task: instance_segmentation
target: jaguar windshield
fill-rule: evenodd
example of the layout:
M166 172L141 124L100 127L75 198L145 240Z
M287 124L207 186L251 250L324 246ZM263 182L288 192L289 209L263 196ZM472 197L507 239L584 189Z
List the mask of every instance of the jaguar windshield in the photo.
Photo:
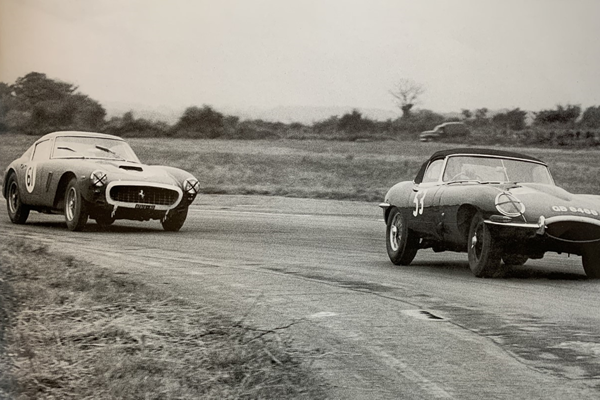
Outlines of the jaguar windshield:
M475 156L451 156L447 160L442 180L446 182L469 181L476 181L488 183L495 182L511 182L536 183L554 185L554 182L546 165L532 161L497 157Z

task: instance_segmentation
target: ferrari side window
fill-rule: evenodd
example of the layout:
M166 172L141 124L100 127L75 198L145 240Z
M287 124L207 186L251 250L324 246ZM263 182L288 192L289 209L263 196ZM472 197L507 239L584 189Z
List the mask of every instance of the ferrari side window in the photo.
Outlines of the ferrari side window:
M45 160L49 158L51 148L50 144L50 140L46 140L37 144L35 147L32 160L35 161Z

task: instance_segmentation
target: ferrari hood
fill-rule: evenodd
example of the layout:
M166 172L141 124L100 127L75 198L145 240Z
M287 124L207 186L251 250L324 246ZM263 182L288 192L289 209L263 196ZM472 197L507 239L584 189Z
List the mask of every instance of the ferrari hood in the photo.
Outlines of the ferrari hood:
M151 166L123 161L94 161L96 169L100 169L106 172L108 177L109 181L123 180L130 181L144 181L157 183L177 185L178 183L176 179L162 166Z

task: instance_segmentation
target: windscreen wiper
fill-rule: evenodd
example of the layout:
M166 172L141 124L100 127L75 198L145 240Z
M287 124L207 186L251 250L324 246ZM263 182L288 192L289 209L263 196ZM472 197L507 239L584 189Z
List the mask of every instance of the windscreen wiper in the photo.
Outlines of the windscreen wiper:
M106 147L100 145L96 145L95 147L100 150L107 152L110 154L114 155L117 159L125 161L125 160L122 156L110 149Z
M56 149L61 150L72 151L70 152L77 153L81 158L85 158L86 157L77 151L69 147L65 146L57 146Z

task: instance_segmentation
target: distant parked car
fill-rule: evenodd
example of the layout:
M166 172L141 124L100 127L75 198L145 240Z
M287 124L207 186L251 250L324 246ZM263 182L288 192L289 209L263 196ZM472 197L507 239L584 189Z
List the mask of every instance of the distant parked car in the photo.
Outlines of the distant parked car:
M382 204L387 228L387 251L391 262L400 265L409 265L419 249L431 248L437 252L448 251L467 252L470 269L477 277L493 277L502 270L501 260L507 265L521 265L529 258L540 259L547 252L567 253L582 256L583 269L589 278L600 279L600 195L572 194L555 185L547 165L537 158L517 153L492 149L470 149L445 150L434 153L423 165L413 181L399 182L388 191Z
M120 137L98 133L67 131L50 133L40 138L19 158L9 165L4 175L3 195L6 199L8 214L13 223L25 224L31 210L48 213L63 213L68 229L75 231L82 230L90 217L102 226L110 226L116 219L143 220L159 219L166 231L178 231L186 219L189 205L194 201L199 189L199 182L193 175L180 169L164 166L150 166L142 164L129 145Z
M420 133L419 138L421 142L435 141L441 139L445 137L456 137L465 136L469 134L470 132L468 128L464 123L460 122L446 122L436 126L433 130L427 131Z

